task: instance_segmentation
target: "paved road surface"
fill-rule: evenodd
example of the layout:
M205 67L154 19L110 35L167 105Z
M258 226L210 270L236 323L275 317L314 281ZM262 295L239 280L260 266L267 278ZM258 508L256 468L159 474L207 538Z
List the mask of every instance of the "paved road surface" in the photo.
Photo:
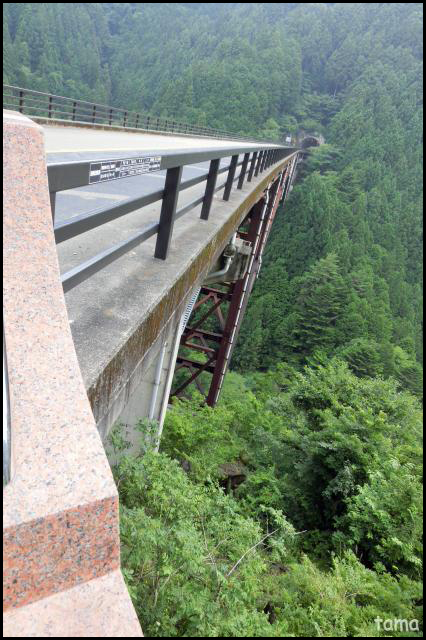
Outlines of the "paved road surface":
M257 144L201 138L194 138L119 131L48 125L44 126L48 163L88 159L105 159L106 157L121 156L127 151L133 152L138 150L156 153L161 150L196 149L216 147L221 148L229 146L253 146ZM59 222L104 206L161 189L165 178L165 170L136 177L121 179L62 192L57 194L55 220ZM208 172L209 163L205 162L195 165L189 165L184 168L182 180L186 180ZM221 167L228 165L231 158L222 158Z

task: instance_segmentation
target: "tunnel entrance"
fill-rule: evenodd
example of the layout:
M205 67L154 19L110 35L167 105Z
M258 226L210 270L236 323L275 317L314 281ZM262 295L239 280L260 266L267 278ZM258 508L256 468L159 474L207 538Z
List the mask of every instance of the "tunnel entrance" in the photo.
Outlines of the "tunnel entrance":
M301 140L301 149L305 149L309 147L316 147L320 146L320 142L319 138L312 136L307 136Z

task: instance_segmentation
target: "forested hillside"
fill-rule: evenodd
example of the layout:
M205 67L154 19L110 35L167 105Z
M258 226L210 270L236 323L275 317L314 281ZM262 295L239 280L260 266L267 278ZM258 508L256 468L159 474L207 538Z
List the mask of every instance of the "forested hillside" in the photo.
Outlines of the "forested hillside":
M314 130L326 135L327 145L311 155L287 208L277 219L263 269L245 324L234 364L240 371L266 369L282 359L299 367L338 353L358 374L393 376L406 388L420 395L422 384L422 157L422 6L418 3L305 4L301 3L172 3L4 3L4 80L13 84L164 115L234 131L280 137L279 131Z
M414 3L4 3L4 82L148 112L244 133L276 137L302 129L323 134L327 143L310 151L284 208L278 211L218 408L203 407L196 392L175 404L168 413L159 455L150 452L149 423L140 422L145 455L124 457L114 471L122 503L122 560L126 580L146 635L165 637L421 637L422 495L422 54L422 4ZM418 621L408 629L378 626L377 619ZM126 451L124 427L116 427L111 444L118 451Z
M267 251L262 272L243 328L234 364L242 371L268 368L281 360L299 367L339 355L357 376L394 376L403 387L420 396L422 389L422 77L419 43L416 38L418 7L397 4L376 6L365 4L330 9L317 17L314 33L320 28L320 43L329 43L324 65L310 69L312 62L306 63L317 87L336 94L339 106L333 115L322 109L327 144L313 151L285 209L278 216ZM344 40L331 16L339 11L352 22L350 31ZM311 43L312 31L306 39Z

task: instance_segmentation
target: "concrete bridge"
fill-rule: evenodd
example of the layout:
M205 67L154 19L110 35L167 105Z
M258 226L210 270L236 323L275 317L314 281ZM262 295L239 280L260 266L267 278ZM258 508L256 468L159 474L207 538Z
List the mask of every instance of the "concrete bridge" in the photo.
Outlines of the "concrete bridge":
M296 171L298 151L265 141L238 140L208 132L156 132L129 126L129 113L123 123L88 122L30 114L18 102L16 111L4 111L5 185L5 237L4 324L9 382L12 450L9 484L5 487L5 635L62 635L62 617L67 614L72 634L99 635L142 635L120 573L117 496L104 451L111 427L117 420L126 424L136 449L135 425L141 417L156 421L158 444L171 391L177 395L208 372L210 383L204 390L207 404L216 404L279 202L287 197ZM172 390L175 365L188 373L184 383ZM180 345L203 355L203 361L179 354ZM213 332L202 323L216 313L220 329ZM94 597L103 600L96 609L90 604ZM101 610L108 611L108 630Z

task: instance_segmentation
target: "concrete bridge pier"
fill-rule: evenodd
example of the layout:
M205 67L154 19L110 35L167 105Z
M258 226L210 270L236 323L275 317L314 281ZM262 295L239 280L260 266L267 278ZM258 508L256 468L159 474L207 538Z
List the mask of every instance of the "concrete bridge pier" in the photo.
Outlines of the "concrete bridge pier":
M101 432L110 462L116 462L116 456L112 450L110 440L108 436L115 423L128 443L127 453L138 453L146 444L153 445L158 449L165 417L169 401L170 392L181 336L186 323L199 292L199 288L195 287L185 298L176 310L144 358L139 368L138 384L133 384L133 389L126 400L124 408L114 421L114 414L109 413L102 423L98 424L98 428ZM141 430L138 425L141 421L145 421L145 428Z

